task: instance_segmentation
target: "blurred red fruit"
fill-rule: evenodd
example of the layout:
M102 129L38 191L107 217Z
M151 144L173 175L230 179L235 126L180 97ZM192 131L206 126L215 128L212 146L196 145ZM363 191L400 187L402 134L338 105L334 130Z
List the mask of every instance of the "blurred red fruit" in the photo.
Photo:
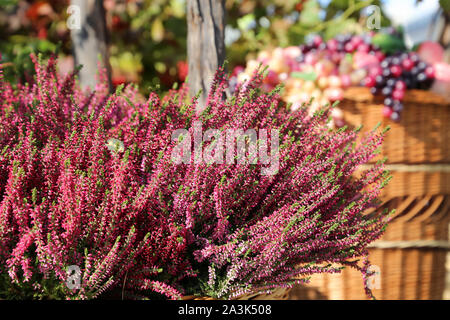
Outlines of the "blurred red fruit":
M398 80L395 84L395 89L405 91L407 87L406 88L406 83L404 81L400 80Z
M378 60L380 62L384 60L385 56L383 53L383 52L380 51L376 51L374 55L375 55L375 56Z
M303 8L303 4L304 0L300 0L295 6L295 10L299 12L301 12Z
M382 69L381 67L377 65L378 66L374 66L369 69L369 74L373 77L375 77L382 74Z
M278 75L275 71L271 70L269 70L267 74L267 77L265 78L265 82L269 83L267 84L277 85L279 81Z
M113 85L113 86L117 87L116 86L126 83L126 79L125 76L121 75L116 75L114 76L113 76L111 80Z
M343 88L347 88L351 86L352 82L351 81L351 77L349 75L343 74L343 76L342 74L340 78L341 80L341 85Z
M402 74L402 70L400 66L395 65L390 68L391 73L396 77L398 77Z
M408 71L412 69L414 66L414 62L410 59L408 58L404 60L403 59L402 64L403 68Z
M369 76L364 79L364 85L369 88L374 86L375 85L375 81L374 77Z
M434 64L434 69L435 77L437 80L441 80L446 82L450 82L450 65L446 63L438 63Z
M178 79L182 82L184 82L188 74L188 65L186 61L178 61L176 65L177 67Z
M232 76L236 76L241 73L245 71L245 68L242 66L237 66L233 69Z
M433 67L432 66L428 66L425 70L425 73L428 78L434 78L435 76L435 72Z
M355 49L355 45L353 43L349 42L347 42L344 47L345 51L349 53L352 53Z
M319 46L323 41L321 37L322 36L317 35L316 36L315 35L313 39L313 43L315 46Z
M365 43L362 43L358 45L357 50L357 51L365 53L367 53L371 50L370 49L369 45Z
M403 90L399 90L397 89L393 91L392 96L395 100L401 100L399 101L403 100L404 96L404 92Z
M351 40L351 41L355 47L357 47L361 44L363 43L363 39L359 36L353 36Z
M331 51L336 51L338 46L338 41L334 39L331 39L327 41L327 48Z
M442 62L444 57L444 49L438 43L430 41L424 41L419 47L417 52L418 52L420 58L424 61L430 64L436 63L438 62Z
M40 29L39 27L38 33L37 35L39 39L46 39L47 37L47 29L45 27L41 27Z
M393 111L390 107L386 106L384 106L382 110L382 113L384 117L389 118L391 115Z
M355 52L353 56L353 63L355 67L359 69L362 68L369 68L378 66L378 62L377 58L373 55L367 53L361 52Z

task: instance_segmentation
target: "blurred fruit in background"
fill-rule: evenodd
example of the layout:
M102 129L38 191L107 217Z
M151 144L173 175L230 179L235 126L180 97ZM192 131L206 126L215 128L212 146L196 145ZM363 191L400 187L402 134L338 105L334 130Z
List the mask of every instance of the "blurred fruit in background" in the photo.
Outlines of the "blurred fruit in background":
M294 110L313 99L310 108L310 112L314 112L320 107L342 99L344 90L351 86L367 86L373 95L382 96L384 100L383 116L395 121L399 121L403 110L403 100L407 89L419 89L428 90L435 81L432 90L448 96L449 88L449 65L443 62L444 50L438 43L427 41L418 46L418 52L409 52L403 42L401 30L386 28L379 33L372 32L358 35L341 34L326 41L319 35L312 35L305 44L283 48L279 47L271 50L262 50L255 59L250 59L244 68L234 76L231 82L237 84L246 81L261 64L268 67L267 77L264 81L264 89L270 91L276 86L283 83L285 87L282 97ZM335 125L340 127L344 124L341 117L342 114L338 108L333 115Z
M401 38L401 30L389 27L390 21L385 15L380 0L333 0L329 1L307 0L226 0L227 24L225 31L225 40L230 71L241 65L253 70L261 61L270 64L269 76L264 85L268 90L282 81L286 81L286 89L290 96L289 101L306 100L306 92L313 93L321 102L338 99L346 87L357 84L372 86L376 76L382 71L378 65L386 53L393 54L397 51L405 51L405 46ZM159 84L164 92L172 87L174 82L183 82L187 76L186 53L186 40L187 32L185 12L185 0L104 0L111 43L111 61L114 83L138 82L143 93ZM3 62L7 62L8 66L4 71L7 79L17 81L29 76L32 71L29 53L39 51L44 59L55 50L64 60L72 54L70 35L66 25L68 0L5 0L0 15L0 50ZM442 50L433 42L422 44L418 51L420 57L435 69L436 77L444 79L446 68L441 58ZM367 31L366 22L369 16L366 10L369 5L381 6L381 27L385 27L385 32L360 35ZM315 73L317 78L306 83L306 89L294 93L293 88L297 88L306 81L300 73ZM441 92L445 91L445 82L439 79L433 88ZM343 33L357 35L349 41L342 42ZM393 67L394 74L399 73L398 68ZM367 37L372 37L371 44L367 43ZM407 68L413 68L405 62Z
M242 73L237 75L237 82L241 82L248 78L260 64L267 65L268 69L268 76L264 81L265 89L270 90L280 83L285 83L285 88L282 99L291 104L291 109L297 109L302 103L307 103L313 98L310 109L311 113L325 105L343 99L343 90L353 85L372 85L366 81L374 82L374 77L381 72L380 61L385 57L378 47L371 44L371 35L340 35L326 41L319 35L313 36L303 45L261 51L256 60L249 60L245 69ZM340 111L336 110L333 114L336 126L343 125Z
M115 82L139 82L142 92L160 83L162 91L172 87L173 83L183 81L186 76L186 67L181 66L186 59L186 40L187 32L185 12L185 0L104 0L111 43L111 61ZM366 19L360 9L369 3L362 1L334 0L328 3L314 0L226 0L227 20L226 36L227 50L227 58L230 68L240 65L263 49L278 46L285 47L303 42L311 31L323 33L330 37L339 32L361 29L361 20ZM62 58L72 55L70 35L66 25L68 0L7 0L0 11L0 50L3 62L11 62L4 75L11 80L21 80L33 70L28 55L32 52L41 52L44 59L55 49ZM381 24L385 25L389 22L383 16ZM370 1L371 4L379 4L379 1Z
M162 84L164 89L171 88L174 82L180 81L177 72L177 61L186 61L186 21L185 17L184 0L121 0L113 1L109 0L104 2L110 39L110 62L112 66L112 77L115 84L134 82L139 83L143 92L158 84ZM0 51L2 55L2 62L8 63L4 71L7 78L13 82L22 80L33 72L31 61L29 57L30 52L40 53L44 59L55 51L63 60L72 55L72 50L69 31L66 25L68 0L50 0L30 1L18 0L9 2L1 7L0 15ZM69 66L70 63L61 62L60 65Z

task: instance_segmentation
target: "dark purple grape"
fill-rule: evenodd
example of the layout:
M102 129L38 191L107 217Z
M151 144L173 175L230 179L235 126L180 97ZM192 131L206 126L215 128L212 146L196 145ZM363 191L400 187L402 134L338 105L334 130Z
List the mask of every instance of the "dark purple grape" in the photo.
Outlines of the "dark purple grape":
M372 88L371 86L370 91L372 95L379 95L381 92L381 88L379 88L375 86L373 87Z
M392 93L393 89L392 91L392 88L386 86L386 87L383 88L381 92L383 95L389 97Z
M428 90L434 82L434 78L430 78L428 77L426 81L424 83L425 89Z
M405 80L406 79L412 77L411 72L406 70L405 69L402 73L401 80Z
M397 79L393 79L391 78L386 81L386 86L388 86L392 88L395 86L396 80Z
M420 58L417 53L413 52L411 52L410 54L410 58L414 63L418 63L416 62L420 61Z
M335 37L335 38L337 41L343 43L341 42L345 42L345 36L344 34L340 34Z
M394 100L393 106L393 110L396 112L401 112L403 109L403 105L400 101L396 100Z
M306 57L302 54L301 54L295 58L295 61L299 63L303 63L305 58Z
M385 86L385 78L381 75L377 75L375 79L375 83L376 87L380 88Z
M370 35L366 34L365 33L362 37L362 38L364 42L365 43L369 45L371 45L372 40Z
M384 70L383 68L382 75L387 78L391 76L391 72L389 68L385 68Z
M422 72L418 74L416 78L418 82L423 82L427 80L427 77L425 73L423 72Z
M393 65L400 65L401 61L402 60L398 57L393 57L391 63Z
M398 122L400 120L400 116L399 112L394 112L396 111L392 112L391 117L390 115L391 120L396 121L394 122Z
M409 54L405 52L404 52L402 53L401 54L399 58L402 60L400 61L402 61L409 58Z
M420 73L420 69L415 66L415 67L412 68L411 71L410 70L412 76L414 77L418 74Z
M323 42L319 44L318 49L319 50L321 51L326 49L327 46L325 42Z
M305 48L306 52L310 52L313 48L314 49L313 45L309 44L305 44Z
M419 61L416 66L420 71L424 71L428 66L425 62L421 61Z
M380 64L380 67L384 69L389 67L389 61L387 59L383 60Z
M393 107L394 103L394 100L392 98L388 97L384 99L384 105L389 107Z
M409 75L403 78L403 80L405 83L407 88L410 89L412 88L412 83L411 76L409 73Z

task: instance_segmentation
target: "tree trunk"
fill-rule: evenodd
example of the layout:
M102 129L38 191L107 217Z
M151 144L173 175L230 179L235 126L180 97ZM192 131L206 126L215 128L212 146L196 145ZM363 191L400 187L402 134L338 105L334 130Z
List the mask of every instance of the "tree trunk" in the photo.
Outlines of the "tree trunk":
M80 84L82 88L89 87L92 89L95 87L98 70L99 65L106 69L108 85L110 90L112 89L111 80L111 68L109 62L108 44L105 11L102 0L71 0L71 5L78 6L80 15L80 28L71 30L73 49L76 65L83 65L79 75Z
M215 73L218 68L223 65L225 56L224 29L225 29L225 0L187 0L187 15L188 33L187 42L188 64L189 71L188 78L188 83L192 97L201 90L197 111L201 111L204 109L209 89Z

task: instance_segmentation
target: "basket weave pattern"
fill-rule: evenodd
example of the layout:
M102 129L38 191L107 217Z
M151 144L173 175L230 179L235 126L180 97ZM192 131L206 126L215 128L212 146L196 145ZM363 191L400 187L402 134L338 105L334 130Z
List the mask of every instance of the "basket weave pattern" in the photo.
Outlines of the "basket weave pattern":
M429 92L414 90L408 91L404 100L404 107L399 124L382 117L382 102L373 97L367 88L351 88L346 91L344 101L338 106L343 110L345 122L351 127L363 126L362 132L370 130L381 122L380 130L388 125L392 127L386 135L380 154L374 161L387 156L386 166L393 178L383 191L381 196L382 204L380 208L366 214L378 214L384 209L396 209L396 213L382 238L374 243L369 250L369 258L372 265L379 268L379 277L372 289L376 299L442 299L445 286L446 269L445 268L446 256L450 249L449 234L450 210L450 104L441 97ZM328 274L314 275L310 284L292 290L291 299L367 299L363 287L363 279L358 271L347 268L340 274Z
M384 156L388 156L388 163L398 163L409 164L418 163L422 164L435 163L450 164L450 132L449 128L450 118L450 103L440 96L427 91L415 90L406 91L404 102L404 107L399 124L382 117L382 101L373 97L367 88L355 87L346 91L343 102L339 106L344 110L344 119L347 124L354 127L363 124L363 131L371 130L381 121L381 127L391 126L391 128L384 140L380 156L375 161Z

